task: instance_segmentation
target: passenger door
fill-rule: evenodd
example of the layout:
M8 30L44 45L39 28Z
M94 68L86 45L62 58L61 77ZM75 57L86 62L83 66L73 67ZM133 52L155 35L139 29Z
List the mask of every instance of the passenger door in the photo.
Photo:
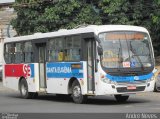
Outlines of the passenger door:
M37 52L35 52L37 57L36 58L37 63L38 61L39 67L39 87L40 91L45 91L46 87L47 89L46 80L46 43L42 43L44 42L40 43L35 43L36 51Z
M91 90L93 94L95 90L95 40L92 38L89 39L85 40L87 52L86 51L87 55L87 78L88 88L88 92L91 92Z

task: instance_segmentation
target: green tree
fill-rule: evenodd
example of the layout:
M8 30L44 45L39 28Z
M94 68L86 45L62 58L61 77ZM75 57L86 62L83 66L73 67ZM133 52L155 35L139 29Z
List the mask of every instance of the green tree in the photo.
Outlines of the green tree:
M130 24L128 13L130 4L128 0L102 0L102 1L99 6L101 7L101 15L103 22L103 24Z
M160 53L160 47L159 49L160 45L160 0L154 0L154 4L152 5L154 9L152 11L151 17L152 17L151 32L151 36L154 42L153 42L155 54L157 56L158 55L159 57Z
M121 24L136 25L146 27L149 31L151 35L152 41L153 39L153 44L155 49L155 53L156 55L160 55L160 48L159 50L160 42L160 33L159 35L160 29L160 0L102 0L102 1L99 5L101 10L102 24Z
M14 7L17 12L17 18L12 20L12 22L11 22L13 26L16 30L19 36L20 35L24 35L31 34L37 32L46 32L58 30L58 29L73 28L81 24L101 24L101 19L90 4L84 4L84 1L72 0L60 0L56 2L54 2L51 0L43 1L45 0L20 0L15 3Z

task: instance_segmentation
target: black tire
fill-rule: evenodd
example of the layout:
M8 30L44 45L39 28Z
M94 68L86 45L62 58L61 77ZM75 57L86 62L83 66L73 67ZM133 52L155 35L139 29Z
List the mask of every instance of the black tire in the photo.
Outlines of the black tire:
M65 98L68 98L70 96L66 94L57 94L55 95L59 98L63 98L61 99Z
M72 85L72 98L75 103L79 104L86 103L87 99L87 96L86 95L82 95L82 93L80 85L78 81L76 80L75 80Z
M126 102L128 100L129 96L116 95L115 94L115 98L117 102Z
M27 83L25 79L22 79L20 82L20 94L22 98L27 99L34 98L38 96L38 93L36 93L28 92L28 87Z

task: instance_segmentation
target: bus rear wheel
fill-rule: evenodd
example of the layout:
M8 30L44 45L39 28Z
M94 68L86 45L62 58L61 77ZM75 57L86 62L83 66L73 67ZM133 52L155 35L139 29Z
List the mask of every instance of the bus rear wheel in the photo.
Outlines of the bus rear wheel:
M28 86L26 80L23 78L20 82L20 94L22 98L27 99L32 98L36 98L38 95L38 93L36 93L28 92Z
M80 85L78 81L76 80L75 80L72 85L72 98L75 103L79 104L86 103L87 99L87 96L86 95L82 95L82 93Z
M117 95L115 95L115 98L117 102L126 102L128 100L129 96Z

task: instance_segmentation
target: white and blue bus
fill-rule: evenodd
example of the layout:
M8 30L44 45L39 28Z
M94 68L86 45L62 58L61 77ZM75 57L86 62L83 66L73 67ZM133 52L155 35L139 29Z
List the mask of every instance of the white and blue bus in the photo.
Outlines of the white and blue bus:
M140 92L144 92L153 91L155 82L154 79L154 65L155 67L153 49L150 36L147 30L143 27L123 25L89 25L89 26L68 30L63 29L55 32L45 33L37 33L32 35L9 38L4 40L4 49L3 82L4 86L20 91L21 96L24 98L33 98L42 92L47 94L50 93L60 95L71 95L75 103L85 103L88 96L109 95L114 95L116 100L122 102L127 100L130 94L134 94Z

